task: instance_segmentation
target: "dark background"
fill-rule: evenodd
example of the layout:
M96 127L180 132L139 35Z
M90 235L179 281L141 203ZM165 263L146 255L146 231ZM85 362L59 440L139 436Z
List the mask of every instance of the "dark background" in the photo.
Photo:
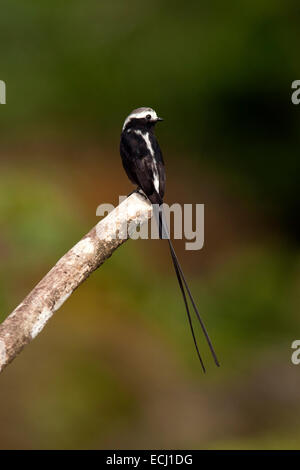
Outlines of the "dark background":
M186 252L183 241L176 241L176 247L223 366L215 369L203 340L200 345L209 369L204 377L196 357L166 244L156 241L129 241L76 291L41 334L0 376L0 448L212 448L299 448L299 404L300 368L291 363L291 341L300 338L299 294L300 276L299 171L299 108L291 103L291 82L299 78L299 3L289 0L205 1L77 1L73 2L2 0L0 6L0 78L7 84L7 104L0 107L0 320L4 319L63 254L97 222L96 207L103 202L117 203L119 195L128 194L132 188L121 166L118 147L123 120L134 107L151 106L166 120L156 129L167 166L167 203L205 203L205 247L200 251Z

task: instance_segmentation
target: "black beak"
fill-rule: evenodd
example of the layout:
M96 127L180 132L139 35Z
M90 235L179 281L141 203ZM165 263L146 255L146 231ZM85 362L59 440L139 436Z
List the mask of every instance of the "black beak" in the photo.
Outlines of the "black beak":
M157 121L163 121L163 118L159 117L157 117Z

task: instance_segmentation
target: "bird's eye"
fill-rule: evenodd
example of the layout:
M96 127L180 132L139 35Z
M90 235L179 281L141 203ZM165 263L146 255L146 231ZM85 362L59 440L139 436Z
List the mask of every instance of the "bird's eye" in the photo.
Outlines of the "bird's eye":
M149 113L146 117L147 120L150 120L151 119L151 115Z

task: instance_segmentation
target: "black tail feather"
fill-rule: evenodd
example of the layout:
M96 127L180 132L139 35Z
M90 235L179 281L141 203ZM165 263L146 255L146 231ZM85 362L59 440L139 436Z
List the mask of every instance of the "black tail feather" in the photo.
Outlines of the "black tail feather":
M170 239L168 239L170 249L172 256L173 262L175 262L177 266L177 267L187 291L195 312L201 326L203 332L208 344L210 350L217 366L220 366L220 364L217 357L211 341L206 328L197 308L194 300L186 280L182 270L174 249Z
M200 354L195 336L190 313L187 302L186 295L184 288L185 287L192 304L194 310L202 329L215 363L218 367L220 365L211 341L203 321L196 306L195 302L188 285L177 257L171 241L169 235L163 215L162 209L158 210L160 211L154 210L158 222L159 234L160 238L167 238L169 245L170 251L176 274L177 278L181 291L185 305L193 338L197 353L203 369L205 373L205 368Z
M191 317L187 301L186 296L182 282L181 276L177 265L176 260L173 256L172 252L171 250L171 255L177 278L181 291L185 305L189 323L194 343L197 353L199 359L203 370L205 374L206 371L202 358L200 354L197 342L195 335Z

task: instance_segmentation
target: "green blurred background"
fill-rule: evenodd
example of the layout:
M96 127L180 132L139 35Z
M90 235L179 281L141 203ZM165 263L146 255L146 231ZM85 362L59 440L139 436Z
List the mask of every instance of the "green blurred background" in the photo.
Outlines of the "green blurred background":
M300 366L291 365L291 342L300 337L299 290L300 281L299 164L299 124L300 108L291 104L291 82L299 78L299 2L289 0L201 1L70 1L2 0L0 6L0 78L7 84L7 104L0 106L0 318L1 322L61 256L97 222L96 207L103 202L117 203L119 195L128 194L132 188L121 166L118 147L122 121L134 107L151 106L166 119L157 130L167 166L167 202L205 203L205 247L200 251L184 252L184 241L176 241L176 247L223 366L216 370L201 338L200 345L209 369L205 377L200 370L166 245L159 241L129 241L76 291L39 336L0 376L0 448L176 448L181 449L300 448Z

